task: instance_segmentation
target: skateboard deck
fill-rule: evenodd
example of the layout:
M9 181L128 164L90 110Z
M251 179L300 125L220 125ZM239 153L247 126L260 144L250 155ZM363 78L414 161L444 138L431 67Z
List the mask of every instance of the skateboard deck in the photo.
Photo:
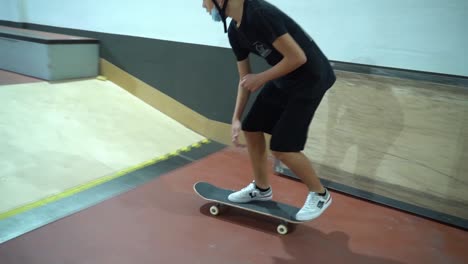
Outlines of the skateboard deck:
M218 203L210 207L210 213L213 215L219 215L221 205L225 205L241 209L260 214L278 219L282 222L277 226L277 232L281 234L286 234L288 231L288 223L292 223L296 224L305 223L302 221L295 220L295 215L300 209L296 207L273 200L267 201L255 201L247 203L235 203L228 200L229 195L234 192L233 190L223 189L206 182L196 182L193 187L196 193L206 200Z

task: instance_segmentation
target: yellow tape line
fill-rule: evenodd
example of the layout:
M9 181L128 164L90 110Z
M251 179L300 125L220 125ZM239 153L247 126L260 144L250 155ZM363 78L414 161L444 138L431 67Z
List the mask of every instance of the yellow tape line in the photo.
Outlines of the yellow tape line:
M30 210L56 201L86 190L104 183L143 168L157 163L178 155L182 152L188 152L194 148L198 148L205 144L210 143L209 139L205 139L201 141L192 145L167 154L163 156L146 161L135 166L130 167L111 175L97 179L79 186L69 189L63 192L37 201L0 214L0 220L2 220L13 216Z

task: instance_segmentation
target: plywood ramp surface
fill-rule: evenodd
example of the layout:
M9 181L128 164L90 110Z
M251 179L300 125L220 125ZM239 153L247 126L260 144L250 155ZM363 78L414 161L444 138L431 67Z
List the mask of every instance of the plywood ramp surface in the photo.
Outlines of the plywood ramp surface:
M347 185L427 208L468 219L468 155L468 90L460 87L453 87L422 82L340 72L337 84L329 91L320 107L310 128L306 153L314 162L336 168L355 175L353 177L327 174L321 176Z
M153 108L110 81L102 81L95 79L85 80L56 83L45 82L2 86L0 90L0 172L0 213L4 212L64 191L68 189L116 172L196 143L205 138L194 132Z

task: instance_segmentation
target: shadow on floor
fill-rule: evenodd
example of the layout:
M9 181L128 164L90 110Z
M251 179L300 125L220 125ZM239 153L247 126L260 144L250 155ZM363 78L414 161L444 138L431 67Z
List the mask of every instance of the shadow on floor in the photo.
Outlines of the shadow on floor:
M279 237L285 250L292 258L285 259L276 257L272 257L273 263L277 264L292 263L348 263L371 264L403 264L403 262L387 259L381 257L369 256L352 252L349 246L350 237L344 232L337 231L326 234L307 225L289 225L289 232L286 236L276 233L276 226L280 223L277 219L253 213L236 208L228 207L224 207L218 216L212 216L209 211L210 207L215 203L205 203L200 209L200 213L208 217L215 217L219 220L270 234L275 234Z

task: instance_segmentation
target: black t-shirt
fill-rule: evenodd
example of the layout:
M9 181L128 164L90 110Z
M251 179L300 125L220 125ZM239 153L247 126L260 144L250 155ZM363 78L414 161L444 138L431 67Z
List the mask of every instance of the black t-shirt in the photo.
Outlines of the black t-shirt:
M288 32L292 37L304 51L307 57L307 63L290 73L279 79L311 79L329 82L334 82L335 77L331 66L327 58L313 40L296 22L283 12L273 5L263 0L245 0L242 20L239 28L237 28L237 22L232 20L229 26L228 33L229 41L233 51L238 61L246 59L251 52L265 59L269 65L273 66L280 62L283 58L282 54L273 47L273 42L279 37Z

